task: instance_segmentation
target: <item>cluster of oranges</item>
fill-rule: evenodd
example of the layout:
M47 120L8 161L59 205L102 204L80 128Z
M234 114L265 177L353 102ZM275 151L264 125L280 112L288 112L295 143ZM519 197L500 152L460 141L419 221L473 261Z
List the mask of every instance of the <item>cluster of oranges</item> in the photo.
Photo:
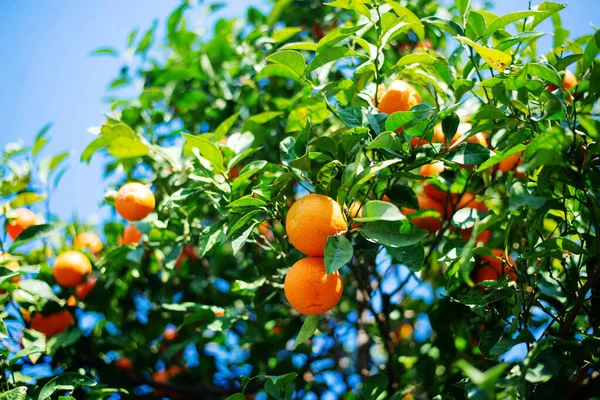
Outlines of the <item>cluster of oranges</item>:
M296 201L291 207L286 218L286 233L291 244L301 252L308 256L296 262L288 271L284 283L284 289L287 300L294 309L301 313L308 315L316 315L324 313L334 307L341 299L343 288L343 283L340 274L336 271L329 275L327 274L323 257L328 237L346 232L348 225L341 208L337 202L327 196L316 194L310 194Z
M68 250L61 253L56 257L53 268L53 277L60 286L67 289L73 289L75 296L70 296L67 302L68 306L76 306L76 297L81 300L85 299L91 291L96 286L97 276L91 275L92 267L90 260L81 250L86 248L92 253L96 255L102 251L103 244L100 238L94 232L84 232L77 235L73 241L73 247L78 250ZM143 219L152 212L155 206L154 194L144 185L137 183L129 183L120 188L115 199L115 208L122 217L129 221L137 221ZM67 308L60 311L47 315L38 312L29 320L30 328L45 334L48 338L63 332L70 326L74 324L73 316ZM9 236L14 240L27 228L36 224L36 215L31 210L24 208L19 208L12 211L7 218L6 230ZM119 239L119 245L126 244L138 244L142 237L142 233L133 225L129 225L124 230L123 234ZM15 271L19 269L19 264L9 253L0 253L0 262L4 262L4 267ZM10 280L17 283L21 277L17 276Z
M517 277L515 272L516 266L515 260L510 256L506 254L504 250L498 249L492 249L493 256L485 255L481 256L481 265L471 273L471 278L475 284L486 281L495 281L504 275L508 275L510 281L516 281ZM480 285L476 286L476 288L484 292L489 291L484 286Z

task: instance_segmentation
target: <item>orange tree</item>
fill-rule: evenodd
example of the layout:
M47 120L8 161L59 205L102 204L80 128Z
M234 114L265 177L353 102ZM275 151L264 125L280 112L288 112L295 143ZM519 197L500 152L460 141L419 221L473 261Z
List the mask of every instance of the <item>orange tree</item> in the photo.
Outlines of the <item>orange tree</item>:
M193 25L194 6L184 3L167 18L165 35L156 46L156 29L129 35L124 66L110 88L132 85L141 88L135 99L114 97L102 127L90 129L96 136L81 155L82 162L104 155L106 175L121 183L107 189L104 205L116 208L113 220L104 223L103 244L90 226L59 222L45 206L67 154L37 160L48 136L45 127L30 147L9 146L3 153L1 194L6 235L2 235L2 389L6 398L156 398L437 398L591 398L600 393L599 356L600 286L598 198L600 188L597 105L600 90L599 33L572 39L561 25L561 4L546 2L504 16L473 8L468 0L457 0L449 9L431 0L404 2L372 0L279 0L265 13L250 7L243 21L219 19L210 35L200 35ZM544 20L555 28L550 41L538 28ZM94 54L119 56L113 48L101 48Z

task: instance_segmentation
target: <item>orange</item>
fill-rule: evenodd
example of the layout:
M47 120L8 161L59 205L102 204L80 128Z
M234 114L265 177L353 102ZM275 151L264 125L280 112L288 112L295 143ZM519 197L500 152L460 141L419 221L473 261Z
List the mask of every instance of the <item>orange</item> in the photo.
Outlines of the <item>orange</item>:
M96 276L90 276L86 281L75 286L75 294L78 298L82 300L86 298L93 288L96 286L97 278Z
M308 315L316 315L324 313L331 309L340 301L343 290L343 284L341 276L337 271L328 276L327 274L323 258L307 257L296 262L288 271L284 282L284 290L287 300L294 309L299 312Z
M363 209L362 202L358 200L355 200L350 206L348 211L350 218L355 219L353 218L362 217L363 215ZM357 229L359 226L358 222L351 225L353 229Z
M565 72L563 79L563 84L566 90L569 90L577 85L578 81L574 74L569 70L567 69ZM556 85L552 84L550 84L547 89L549 91L553 91L557 89Z
M164 332L164 339L168 341L174 340L177 336L178 332L177 333L177 328L170 326L171 327L167 327Z
M272 226L268 221L263 221L263 222L259 224L258 229L259 232L267 241L272 242L275 240L273 231Z
M491 236L491 232L488 230L484 230L486 231L481 232L476 239L476 243L484 243L484 244L488 242ZM461 237L464 241L469 241L472 235L473 228L468 228L466 229L460 229Z
M438 218L429 216L431 217L418 217L411 220L412 223L416 226L427 231L432 234L441 228L442 224ZM428 196L423 194L418 194L417 197L420 210L436 210L442 217L444 214L443 205ZM415 213L416 209L403 208L402 213L406 215L411 215Z
M420 169L419 174L423 176L432 177L438 176L440 174L445 171L445 166L443 162L439 161L432 162L434 163L423 165Z
M1 253L0 251L0 262L6 261L9 260L3 267L13 271L17 271L18 270L20 266L18 262L16 260L12 259L12 255L8 253ZM20 276L16 276L16 277L11 278L11 282L17 282L20 280Z
M510 280L515 281L516 279L516 275L514 271L516 264L515 260L511 256L507 256L504 250L500 249L493 249L491 250L495 257L490 256L486 255L481 256L481 261L482 265L487 266L494 269L499 276L506 275L510 275ZM506 259L508 263L504 261Z
M470 130L471 130L472 126L470 123L460 123L456 133L452 139L450 149L457 147L456 142ZM479 132L474 135L470 136L466 141L472 143L477 143L487 148L488 146L488 142L485 136L482 132Z
M133 182L134 183L128 183L121 187L117 193L114 204L117 211L124 219L131 221L136 221L144 219L147 216L154 210L155 204L155 199L153 194L149 188L142 184Z
M443 132L441 125L437 124L434 128L431 143L446 143L447 146L447 141ZM410 148L418 147L429 144L430 142L423 138L417 137L413 137L410 141Z
M73 242L73 245L75 248L82 249L87 247L90 251L96 254L100 252L103 248L102 242L96 234L92 232L85 232L76 236Z
M137 245L142 238L142 234L139 230L134 224L130 224L124 228L123 235L119 237L118 244L121 245Z
M426 38L421 41L417 42L414 49L423 51L424 50L432 50L433 48L433 46L432 41L428 38Z
M19 236L22 231L31 226L35 225L36 221L36 216L31 210L23 208L18 208L11 212L8 216L8 222L6 228L6 230L10 237L14 240Z
M56 259L53 270L54 277L60 286L68 288L69 287L73 287L81 283L83 280L91 271L92 266L88 258L82 253L78 251L67 251L60 254Z
M75 297L72 294L67 300L66 305L72 307L76 306L77 302Z
M412 338L414 329L412 325L409 323L404 323L397 329L396 333L399 339L404 340L409 340Z
M118 368L127 371L133 371L134 367L133 364L130 359L129 359L125 357L120 357L120 358L114 361L114 365Z
M475 200L475 194L470 192L466 192L459 198L459 194L455 194L455 193L451 195L452 205L449 201L446 205L446 214L445 218L449 219L453 215L452 211L457 211L463 208L472 208L477 210L481 212L487 212L488 210L484 202L479 202ZM455 204L453 209L452 204Z
M44 334L49 338L57 334L64 332L69 326L74 325L74 320L71 314L68 310L64 310L48 315L44 315L40 313L36 313L31 322L30 328Z
M517 153L508 157L501 161L498 165L498 169L504 173L515 170L516 176L520 178L525 177L525 173L516 170L518 167L523 164L522 153Z
M167 383L169 379L169 376L167 372L165 371L156 371L152 376L152 380L157 383Z
M379 111L387 114L391 114L395 112L407 111L412 107L421 103L421 98L420 96L413 86L402 80L395 80L388 86L387 90L383 89L377 96L379 100L378 107L377 105ZM402 127L397 130L397 132L402 132Z
M489 266L484 266L477 269L473 272L472 277L473 282L477 284L484 281L496 281L499 276L496 270ZM486 287L479 285L475 286L479 290L487 293L489 291Z
M172 365L168 367L166 371L169 376L170 377L174 377L182 373L184 370L183 368L177 365Z
M444 190L440 189L432 184L427 184L423 186L423 190L424 194L428 196L434 200L442 204L446 203L446 198L448 197L448 193Z
M347 231L347 223L345 219L341 208L339 204L329 197L317 194L310 194L296 201L289 209L286 220L286 230L290 243L301 252L310 256L324 256L324 248L328 237Z

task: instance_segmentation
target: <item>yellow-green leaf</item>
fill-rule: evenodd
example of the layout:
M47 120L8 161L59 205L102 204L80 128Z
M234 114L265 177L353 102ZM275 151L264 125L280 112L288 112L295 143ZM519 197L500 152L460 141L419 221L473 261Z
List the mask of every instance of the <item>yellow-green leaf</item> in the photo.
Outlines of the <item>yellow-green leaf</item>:
M480 45L476 43L467 37L459 36L454 37L463 43L467 44L475 50L486 62L489 66L500 72L504 72L505 69L510 65L512 61L512 57L508 54L504 52L497 50L488 48Z

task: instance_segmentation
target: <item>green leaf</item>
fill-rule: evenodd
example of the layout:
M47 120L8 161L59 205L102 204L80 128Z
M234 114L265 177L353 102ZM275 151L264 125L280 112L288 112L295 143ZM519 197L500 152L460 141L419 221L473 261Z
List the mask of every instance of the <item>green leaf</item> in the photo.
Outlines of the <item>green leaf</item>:
M284 42L303 30L303 28L301 27L287 27L280 29L272 34L271 37L274 41L276 43Z
M44 298L51 299L57 298L49 284L44 281L35 279L23 279L19 281L19 285L20 289L24 290L30 293Z
M367 2L364 0L337 0L329 2L323 4L332 7L336 7L344 9L351 10L355 11L363 15L369 19L371 17L369 9L365 4Z
M64 373L50 380L42 389L38 397L38 400L43 400L48 399L57 391L64 391L68 390L71 391L76 388L84 386L91 387L95 386L98 383L92 379L77 373Z
M386 390L388 384L388 380L386 376L382 374L376 374L366 378L363 383L361 389L365 399L370 400L380 400L382 396Z
M3 319L0 316L0 337L7 337L8 335L7 327L6 326Z
M210 141L199 136L195 136L190 134L182 133L182 135L186 141L188 145L192 148L196 148L204 158L206 158L211 164L213 166L216 173L220 173L224 171L223 161L223 157L220 151L216 145Z
M480 164L489 159L495 153L487 148L477 143L465 142L467 143L462 143L456 148L446 153L444 158L455 163L468 166Z
M600 43L600 29L591 37L586 46L583 57L583 69L586 70L590 67L596 58L596 57L600 51L600 46L597 44Z
M558 60L554 66L557 71L561 71L565 69L570 65L576 62L583 57L583 54L573 54L562 57Z
M383 220L384 221L398 221L406 218L394 204L387 202L374 200L368 202L363 206L362 215L363 216L352 219L358 222L370 222Z
M104 148L109 144L110 140L103 136L99 136L87 145L82 154L80 158L80 161L88 163L92 160L91 159L96 152Z
M386 249L391 257L398 262L399 262L406 266L413 271L419 272L424 264L425 254L424 248L421 242L419 242L412 245L403 247L398 247L386 246Z
M408 54L404 56L396 63L396 67L403 67L407 65L414 64L425 65L444 64L444 60L440 58L435 57L429 54L419 53L414 53L412 54Z
M336 47L328 49L326 52L317 55L306 67L305 73L309 73L329 63L342 58L349 57L363 57L365 56L358 53L353 50L346 47Z
M365 237L385 246L398 247L404 247L412 245L419 242L428 235L428 232L417 227L409 223L407 219L400 221L386 221L370 222L366 223L359 228L359 232Z
M305 63L304 58L301 53L291 50L284 50L275 53L267 57L267 61L273 63L278 69L284 70L284 76L298 81L304 74L305 68Z
M330 32L321 39L319 41L316 48L316 52L320 53L334 46L341 41L348 37L357 32L366 26L366 23L361 25L351 26L342 26L335 29Z
M40 163L39 170L40 180L45 184L47 184L50 173L54 171L61 163L63 161L69 156L70 152L66 151L50 157L45 159Z
M301 344L307 340L312 337L318 326L319 320L319 315L311 315L307 316L300 330L300 331L293 344L293 346L297 346Z
M536 15L545 14L541 11L535 11L532 10L528 11L519 11L510 13L500 17L489 24L483 36L488 36L494 33L500 29L511 23Z
M118 52L117 50L111 47L101 47L94 50L90 53L90 56L106 55L108 56L117 57L119 53Z
M400 5L397 1L386 0L386 2L400 18L407 22L412 24L411 28L420 40L423 40L425 35L424 27L419 18L411 11L407 8Z
M246 396L244 394L240 393L236 393L226 398L226 400L246 400Z
M324 254L324 258L327 274L330 275L345 265L352 259L353 253L353 248L351 243L345 236L340 234L340 235L329 236L326 243Z
M27 228L20 234L10 247L9 251L13 252L12 251L22 245L31 241L51 236L57 233L64 228L64 223L47 223L45 224L35 225Z
M561 78L556 71L549 67L545 65L537 63L528 63L527 66L527 72L531 75L540 77L549 82L553 83L559 87L563 87L562 79Z
M2 393L0 393L0 400L25 400L26 398L28 386L20 386L10 390L6 391Z
M225 237L225 227L220 223L214 223L204 230L202 232L198 244L198 257L203 258L214 246L222 241Z
M47 196L38 194L34 192L25 192L18 195L10 201L10 206L13 208L21 207L33 204L46 199Z
M15 354L10 360L9 365L13 365L18 361L23 358L33 354L37 354L41 355L46 353L46 349L34 346L31 346L24 348ZM2 399L1 395L0 399Z
M525 378L528 382L535 383L547 382L557 373L558 373L563 363L563 357L555 350L550 348L541 352L531 363L526 372Z
M253 197L253 195L247 195L230 203L228 207L232 208L251 207L255 207L264 206L267 204L265 201L258 198Z
M548 34L543 32L521 32L517 34L507 38L498 43L494 48L498 50L503 51L511 47L516 44L521 43L528 43Z
M53 124L50 122L43 126L42 128L36 135L32 149L32 153L33 157L36 157L49 141L46 137L47 132L49 131Z
M489 66L498 71L503 72L510 65L512 61L512 57L508 54L501 51L484 47L476 43L470 39L462 36L456 36L455 38L460 41L472 47L486 62Z
M228 118L219 125L215 131L213 138L214 142L219 142L230 130L233 126L237 120L239 116L239 112L234 114Z
M433 16L422 18L422 21L435 26L439 28L453 36L464 36L464 31L460 25L453 21Z
M503 160L513 155L521 152L526 149L525 145L520 144L502 153L497 153L484 162L477 168L476 172L480 172L489 168L499 163Z
M393 132L384 132L376 137L367 147L367 149L379 149L398 150L402 150L402 139L397 133Z

